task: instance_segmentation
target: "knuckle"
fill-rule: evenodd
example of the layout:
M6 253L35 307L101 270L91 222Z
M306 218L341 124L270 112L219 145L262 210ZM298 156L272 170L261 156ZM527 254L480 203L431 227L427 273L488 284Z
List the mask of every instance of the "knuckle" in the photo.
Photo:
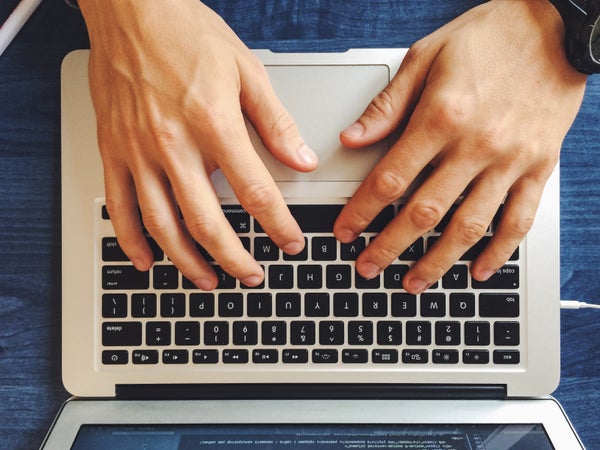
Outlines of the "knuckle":
M168 221L161 215L155 212L146 212L142 214L142 219L144 226L153 237L159 242L161 242L169 236L172 230L170 226Z
M373 98L366 111L365 112L365 116L372 117L380 117L378 116L390 117L395 115L395 103L392 94L390 90L390 84L386 88Z
M469 123L468 114L470 109L469 104L468 95L463 95L459 96L454 93L446 92L437 92L431 109L432 113L431 119L433 122L432 126L447 133L454 133L463 128Z
M419 202L408 206L408 218L417 229L427 231L432 229L440 222L443 217L444 213L441 207L438 205L430 203Z
M372 185L374 197L378 200L387 203L391 203L400 197L405 191L409 184L405 177L396 171L389 169L381 169L373 174L373 185Z
M273 119L270 131L270 135L272 138L279 139L283 138L291 134L296 134L297 130L295 122L285 109L281 108L276 114Z
M256 183L247 186L243 191L241 197L241 202L244 207L252 216L256 217L274 211L276 200L276 196L268 185L261 183Z
M456 236L458 243L467 246L471 246L478 242L485 234L488 228L488 223L480 218L470 217L464 219L459 219L456 228L457 231Z
M219 228L211 215L206 213L199 212L185 218L185 225L189 232L194 238L195 240L199 242L204 246L212 248L218 240L219 232Z
M508 233L510 235L517 238L521 238L525 236L529 231L533 225L534 219L534 215L521 215L517 217L505 218L503 221L502 225Z

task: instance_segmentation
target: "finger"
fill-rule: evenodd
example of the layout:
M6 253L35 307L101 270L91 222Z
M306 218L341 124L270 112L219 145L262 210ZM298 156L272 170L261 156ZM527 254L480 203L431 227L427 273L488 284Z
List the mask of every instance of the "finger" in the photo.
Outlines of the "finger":
M449 223L435 243L427 252L409 271L405 276L403 283L406 290L412 293L420 293L436 282L472 247L485 235L514 178L508 178L497 172L489 174L483 174L474 184L453 215Z
M481 169L476 165L465 165L460 158L449 158L442 161L425 182L417 189L398 214L366 249L361 254L357 260L357 269L365 278L371 278L377 275L420 236L433 229L442 219L453 204Z
M384 138L398 128L400 124L407 121L415 106L425 86L427 76L434 54L431 50L426 50L417 43L410 48L403 60L397 73L387 87L374 98L356 122L341 132L340 139L344 146L355 148L371 144Z
M241 101L243 109L255 128L267 149L279 160L290 168L303 172L313 171L317 166L318 156L305 143L294 120L280 102L272 87L265 69L258 59L252 57L250 70L245 70L242 75L242 90ZM250 79L246 79L244 74L249 72Z
M135 188L129 169L118 164L110 164L104 161L104 169L106 207L121 248L136 268L141 271L148 271L153 263L153 253L144 235L139 213Z
M544 182L532 177L524 177L514 184L505 203L500 221L491 241L473 263L471 267L471 272L474 278L481 281L487 280L510 258L530 229L533 224L535 216L544 188Z

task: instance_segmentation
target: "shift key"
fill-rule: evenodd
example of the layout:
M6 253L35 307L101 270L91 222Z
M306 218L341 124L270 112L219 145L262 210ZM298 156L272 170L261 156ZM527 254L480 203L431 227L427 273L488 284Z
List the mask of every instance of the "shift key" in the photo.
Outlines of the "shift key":
M131 265L111 265L102 267L102 287L106 290L134 290L149 289L149 271L141 272Z

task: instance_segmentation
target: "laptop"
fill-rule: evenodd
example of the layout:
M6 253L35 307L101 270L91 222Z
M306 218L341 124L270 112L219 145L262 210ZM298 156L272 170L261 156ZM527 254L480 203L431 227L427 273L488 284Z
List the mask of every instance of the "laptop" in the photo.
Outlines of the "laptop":
M75 51L65 58L62 69L62 371L64 386L74 396L64 404L41 448L147 448L194 449L202 447L261 448L573 449L584 448L560 406L550 395L559 383L559 169L548 182L532 230L512 257L487 283L468 278L469 263L494 232L496 219L482 242L474 247L435 285L417 297L401 289L402 274L439 236L445 221L406 250L378 279L367 281L356 275L352 261L402 207L402 199L385 209L354 244L339 244L331 233L334 217L391 144L387 139L361 151L341 147L338 132L354 121L374 96L390 82L407 50L403 49L365 49L323 54L256 52L265 65L279 98L295 119L306 142L319 154L320 166L314 173L300 174L283 167L267 153L249 123L251 138L304 232L308 248L299 256L290 258L279 251L237 201L223 176L217 171L212 180L226 216L244 244L265 268L266 280L260 288L245 288L213 263L221 281L214 292L200 292L174 268L156 244L154 267L147 273L136 272L121 252L105 208L102 167L97 148L95 118L88 87L86 50Z

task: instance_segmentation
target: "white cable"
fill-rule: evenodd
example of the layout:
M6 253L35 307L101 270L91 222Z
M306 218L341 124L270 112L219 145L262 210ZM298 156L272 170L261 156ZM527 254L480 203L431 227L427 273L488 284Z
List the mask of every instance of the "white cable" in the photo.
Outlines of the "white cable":
M560 303L561 309L599 309L600 311L600 305L598 304L594 304L583 302L572 300L561 300Z

